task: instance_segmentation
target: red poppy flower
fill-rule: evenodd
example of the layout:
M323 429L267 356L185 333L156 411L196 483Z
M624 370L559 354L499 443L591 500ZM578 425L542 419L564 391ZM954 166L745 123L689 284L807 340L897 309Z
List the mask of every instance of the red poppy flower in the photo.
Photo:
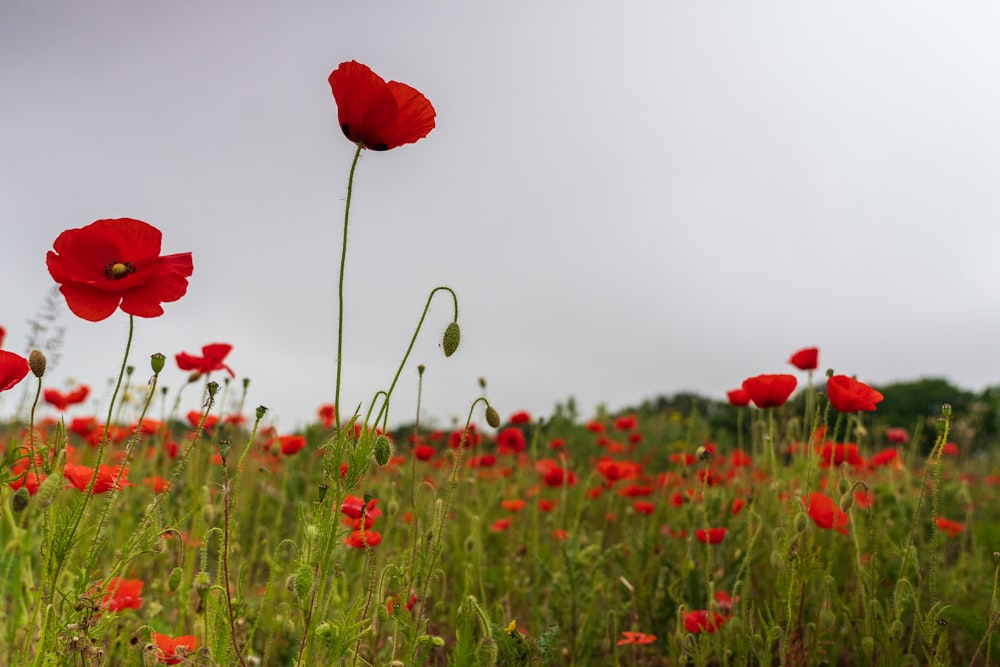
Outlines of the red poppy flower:
M874 467L886 466L898 460L899 452L896 448L887 448L872 456L869 463Z
M202 357L182 352L175 356L178 367L182 370L189 371L195 371L202 374L208 374L214 371L225 370L235 379L235 373L229 366L223 363L224 359L232 349L232 345L220 343L213 343L202 347Z
M646 501L633 501L633 508L637 514L649 516L655 512L655 503Z
M0 327L0 347L2 347L6 334L6 330L2 327Z
M318 410L318 416L324 428L328 429L332 428L335 422L336 418L335 406L332 404L323 404Z
M157 494L163 493L165 491L169 488L169 481L158 475L145 478L142 483L149 487Z
M695 532L696 538L703 543L712 545L721 543L725 537L727 529L723 526L718 528L698 529Z
M618 641L617 644L619 646L631 644L635 644L639 645L652 643L656 640L656 636L652 634L648 634L640 632L625 631L621 632L624 638Z
M497 436L498 449L500 454L515 454L524 450L527 444L525 437L519 429L511 427L501 430Z
M621 416L616 419L614 424L616 429L624 431L629 431L637 427L637 419L635 415L624 415L626 416Z
M526 424L532 421L531 415L526 411L519 411L512 414L509 419L509 424Z
M64 393L56 389L44 389L43 394L44 400L55 407L60 411L65 411L69 406L84 402L89 395L89 387L85 385L81 385L74 390Z
M117 612L127 608L140 609L142 602L142 589L145 583L140 580L133 580L114 577L109 582L101 606L106 609Z
M965 525L959 522L947 519L943 517L938 517L936 520L936 525L951 537L955 537L965 529Z
M415 446L414 450L414 455L418 460L427 461L434 457L437 451L433 446L423 444Z
M788 362L801 370L811 371L818 369L818 348L814 347L802 349L793 354Z
M307 443L305 437L301 435L286 435L284 436L277 436L276 441L280 446L281 453L287 456L296 453L305 447Z
M509 529L511 525L512 521L508 517L503 519L499 519L494 522L491 527L491 532L503 532Z
M834 375L827 380L827 393L830 404L837 410L844 413L860 411L875 411L877 403L883 400L883 395L868 385L845 375Z
M737 407L743 407L748 405L750 401L750 396L748 392L742 388L740 388L727 391L727 399L730 405Z
M157 657L159 662L163 664L172 665L178 664L196 651L197 643L197 639L193 636L180 636L173 638L163 634L153 631L152 636L154 642L157 648Z
M353 519L358 519L364 514L374 517L382 516L381 510L377 507L378 499L374 498L370 499L365 507L364 499L348 494L345 498L341 506L341 512L349 517Z
M29 365L27 359L11 352L0 350L0 391L5 391L10 389L22 381L29 371Z
M510 512L519 512L524 508L526 503L523 499L515 498L517 499L506 499L501 501L501 507Z
M839 508L833 499L819 492L814 492L810 495L807 513L819 527L827 530L834 529L845 535L849 532L846 527L849 522L849 516Z
M187 278L194 272L191 253L160 256L162 234L158 229L144 222L129 218L97 220L86 227L63 231L54 242L54 250L47 253L47 265L52 278L58 283L71 311L78 316L89 321L99 321L107 318L119 307L126 313L141 317L156 317L163 314L162 302L174 302L187 292Z
M345 539L345 543L349 546L355 548L376 547L382 540L382 535L376 531L360 529L362 530L355 530Z
M905 443L909 442L910 436L905 428L897 427L887 429L885 436L888 442L893 443Z
M743 383L742 388L757 407L762 409L782 406L797 386L797 380L794 375L784 374L764 374L746 379Z
M121 466L102 465L98 467L97 476L92 492L94 494L104 493L115 488L120 490L126 486L132 485L127 478L129 469ZM64 469L64 477L69 480L74 487L81 491L86 491L95 474L93 468L87 466L70 463L66 463ZM115 482L123 469L122 476L115 487Z
M821 455L820 467L827 467L834 466L846 463L852 466L864 465L864 459L860 456L857 444L851 443L837 444L839 443L825 442L820 449L820 457Z
M576 485L577 479L575 473L564 468L551 459L541 459L536 464L536 470L543 475L543 482L546 486L555 487L566 485Z
M684 613L684 623L685 631L689 633L696 634L703 632L713 633L717 629L726 621L726 618L717 612L710 612L706 610L692 610Z
M355 61L341 63L330 75L328 79L338 108L338 120L344 135L352 142L377 151L388 150L424 138L435 126L435 110L423 94L408 85L393 81L387 82L366 66Z
M605 428L604 424L595 420L587 423L586 426L587 430L593 433L605 433Z

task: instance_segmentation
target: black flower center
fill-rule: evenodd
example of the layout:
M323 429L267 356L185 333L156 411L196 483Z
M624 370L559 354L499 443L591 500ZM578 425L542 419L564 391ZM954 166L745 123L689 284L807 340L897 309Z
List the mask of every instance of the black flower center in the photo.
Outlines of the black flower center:
M135 272L136 268L132 263L119 261L107 263L104 269L105 276L111 280L120 280Z

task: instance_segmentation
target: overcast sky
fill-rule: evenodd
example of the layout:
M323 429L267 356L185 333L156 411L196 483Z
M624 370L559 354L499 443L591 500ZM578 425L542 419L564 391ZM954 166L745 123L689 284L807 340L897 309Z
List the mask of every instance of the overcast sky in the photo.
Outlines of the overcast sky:
M663 393L692 390L720 398L750 374L795 371L785 361L799 347L820 346L820 364L874 383L935 375L973 390L1000 383L1000 122L1000 5L992 2L476 2L147 2L3 0L0 4L0 211L4 232L0 253L6 349L26 353L28 326L53 286L43 259L59 232L105 218L134 216L163 230L163 253L192 251L195 266L187 295L155 319L138 319L132 359L144 381L151 352L169 355L163 383L175 390L184 380L172 356L215 341L233 344L229 365L251 381L248 403L267 405L278 428L293 431L333 398L336 339L336 283L346 182L353 148L340 132L327 76L340 62L353 59L422 91L437 109L437 127L425 140L384 153L365 153L358 168L349 236L343 405L365 404L391 380L431 289L446 283L458 292L463 344L450 360L440 350L440 336L452 315L449 298L436 300L392 403L392 423L413 420L418 362L427 365L422 413L446 425L478 396L480 375L502 416L524 408L542 416L573 395L587 418L600 402L614 410ZM46 386L87 381L102 399L123 353L128 317L120 312L99 324L79 320L60 301L63 348ZM0 402L8 412L20 397L17 389ZM187 389L184 409L198 406L197 392Z

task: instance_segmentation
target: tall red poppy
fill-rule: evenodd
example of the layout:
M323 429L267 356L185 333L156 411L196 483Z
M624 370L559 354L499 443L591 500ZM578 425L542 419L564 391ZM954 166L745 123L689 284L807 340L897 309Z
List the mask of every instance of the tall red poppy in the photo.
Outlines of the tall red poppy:
M29 365L27 359L11 352L0 350L0 391L5 391L10 389L22 381L29 371Z
M883 401L883 395L868 385L846 375L834 375L827 380L827 393L830 404L837 410L844 413L860 411L876 411L876 404Z
M789 363L801 370L811 371L818 369L818 348L814 347L800 349L789 358Z
M684 611L684 623L685 631L689 633L696 634L703 632L713 633L728 619L717 612L712 612L705 610Z
M75 389L65 393L58 390L50 388L43 391L43 397L46 402L52 405L60 411L64 411L70 406L84 402L89 395L90 388L86 385L81 385Z
M206 374L220 370L225 370L235 379L235 372L224 363L224 359L232 349L232 345L221 343L212 343L202 347L202 357L183 352L179 353L175 356L179 369L187 371L196 371L202 374Z
M435 126L435 109L422 93L407 85L394 81L387 82L366 66L355 61L341 63L330 75L328 80L338 108L338 120L344 135L351 141L373 150L384 151L423 139Z
M78 316L89 321L99 321L107 318L117 309L138 317L156 317L163 314L162 302L177 301L187 292L187 279L193 272L191 252L160 256L162 234L158 229L140 220L123 218L98 220L85 227L63 231L54 242L54 250L47 253L47 265L52 278L58 283L71 311Z
M762 409L782 406L797 386L797 379L791 374L762 374L745 380L742 385L742 389L746 392L757 407Z
M700 541L706 544L719 544L724 540L727 530L725 527L716 527L718 528L698 529L695 532L696 538Z

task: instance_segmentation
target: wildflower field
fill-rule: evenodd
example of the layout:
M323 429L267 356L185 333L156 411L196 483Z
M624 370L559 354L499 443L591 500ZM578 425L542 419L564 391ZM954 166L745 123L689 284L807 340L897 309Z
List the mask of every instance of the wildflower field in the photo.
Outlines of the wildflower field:
M544 416L490 404L486 384L451 430L430 430L417 423L389 432L388 404L410 354L404 349L396 376L355 412L341 403L342 336L338 336L333 397L316 397L316 420L299 433L277 432L226 362L230 345L209 341L200 351L168 350L140 360L133 353L134 318L169 317L169 304L184 297L196 265L190 253L161 255L162 233L147 221L118 217L68 229L55 239L46 264L71 313L86 321L125 317L130 324L113 395L97 414L86 410L87 385L64 392L46 385L45 351L0 352L0 401L17 402L15 386L27 397L0 429L2 447L0 665L773 665L996 665L1000 547L997 457L945 400L914 423L889 423L880 417L881 392L841 370L821 373L818 348L805 348L776 363L790 371L735 380L726 400L581 417L570 404ZM343 324L343 280L353 178L361 150L385 151L418 141L434 129L435 109L421 93L352 61L340 65L328 78L344 136L358 147L350 167L340 267L339 318ZM156 386L167 365L190 373L188 394L202 392L202 410L179 414L180 397ZM427 299L446 298L455 313L440 339L444 356L462 346L457 293L437 286ZM394 419L421 410L393 404ZM426 335L423 317L412 336Z

